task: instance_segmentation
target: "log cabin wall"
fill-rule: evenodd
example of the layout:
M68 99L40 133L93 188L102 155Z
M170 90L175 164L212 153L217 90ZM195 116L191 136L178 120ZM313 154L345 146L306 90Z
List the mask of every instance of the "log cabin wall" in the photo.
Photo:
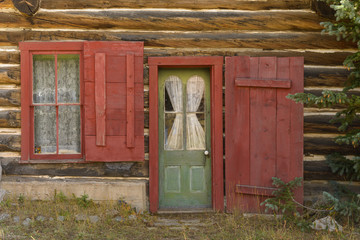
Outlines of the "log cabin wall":
M356 47L353 43L339 42L333 37L321 34L322 27L318 23L327 20L313 10L322 11L315 2L308 0L259 0L255 1L243 0L131 0L97 1L93 0L63 1L42 0L38 11L32 16L21 14L10 0L0 1L0 156L4 174L9 175L91 176L102 176L148 178L148 118L149 114L148 73L147 56L230 56L239 55L262 56L305 56L305 91L320 94L323 89L340 90L349 72L341 66L346 56L356 51ZM66 164L19 164L21 135L20 122L20 55L18 47L20 41L33 41L90 40L110 41L114 40L129 41L144 41L144 56L145 152L145 162ZM304 163L305 199L310 200L316 198L321 190L328 190L330 180L344 181L331 173L324 160L326 154L335 151L348 155L359 153L358 149L336 145L331 139L339 134L335 126L330 125L328 121L335 113L336 109L320 109L304 106Z

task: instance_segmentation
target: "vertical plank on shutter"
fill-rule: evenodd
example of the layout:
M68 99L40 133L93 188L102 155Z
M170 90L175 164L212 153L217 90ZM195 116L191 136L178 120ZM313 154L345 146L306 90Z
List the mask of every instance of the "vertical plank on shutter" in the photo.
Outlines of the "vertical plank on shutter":
M126 62L127 90L126 92L127 96L127 115L126 130L127 128L126 135L126 143L128 148L132 148L135 147L135 132L134 128L135 116L135 112L134 110L135 106L134 81L134 60L135 62L134 54L127 54L126 57Z
M291 171L290 166L291 153L290 152L291 145L290 147L291 140L290 135L291 128L290 115L291 109L290 105L292 101L286 98L289 93L289 89L277 89L277 145L277 172L276 176L285 181L293 180L288 176ZM277 79L289 79L290 70L289 67L289 58L278 58Z
M105 75L105 53L95 53L95 100L96 122L96 146L106 146L105 140L106 130L106 85L105 80L106 82Z
M226 177L227 187L226 191L227 195L227 205L228 209L232 209L239 204L239 198L235 194L235 184L250 185L250 170L249 143L248 139L250 139L250 121L249 116L250 112L249 105L249 94L250 92L248 87L234 87L234 79L237 77L250 78L250 57L238 57L230 58L230 57L226 59L226 83L225 106L225 121L226 129L225 147L226 159ZM251 200L248 196L245 195L240 197L246 202Z
M276 173L276 89L268 88L251 88L250 91L250 160L251 165L250 176L250 182L252 186L256 186L271 187L272 183L272 178ZM276 58L258 58L258 76L250 76L252 77L262 79L272 79L276 77ZM258 196L248 203L249 209L253 211L257 209L260 203L264 200L262 197ZM257 64L252 64L250 68L256 68Z

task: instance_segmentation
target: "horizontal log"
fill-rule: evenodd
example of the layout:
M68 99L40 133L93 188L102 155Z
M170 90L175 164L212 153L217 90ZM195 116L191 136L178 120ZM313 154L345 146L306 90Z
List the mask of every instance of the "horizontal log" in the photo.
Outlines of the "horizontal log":
M357 148L347 145L339 145L335 143L333 138L323 137L322 138L319 134L319 137L311 137L305 136L304 139L304 154L307 155L317 154L321 155L325 155L333 153L339 153L345 155L358 155L360 154L360 150L357 146Z
M6 89L8 88L2 89L0 86L0 106L20 106L20 88L14 88Z
M109 1L87 0L79 0L75 1L69 0L58 1L50 0L41 0L41 8L56 9L72 9L95 8L102 8L100 9L109 8L177 8L200 9L242 9L251 10L274 9L305 9L310 8L310 0L251 0L253 1L245 0L169 0L113 0ZM11 0L4 0L0 5L0 7L13 7Z
M305 78L304 86L307 87L344 87L347 79L350 73L351 72L346 69L341 67L333 67L309 66L305 66L304 73L304 80Z
M228 31L214 32L194 32L140 31L109 31L95 30L91 31L73 30L41 30L37 29L31 30L12 30L2 29L0 36L0 45L17 45L21 41L37 40L38 41L61 40L94 40L109 41L113 40L134 41L143 41L146 47L163 47L186 48L216 48L220 46L224 48L244 48L279 49L291 49L295 48L304 49L328 49L355 48L356 44L344 41L338 42L335 37L322 34L319 32L241 32Z
M337 66L341 65L347 56L354 53L354 51L346 50L336 50L320 51L308 49L295 49L298 48L294 44L293 49L277 50L256 49L256 48L249 49L245 48L225 48L221 47L209 48L177 48L145 47L144 52L144 62L147 63L147 57L162 56L160 57L167 56L243 56L262 57L266 56L289 57L295 57L299 56L304 57L305 64L310 65ZM324 72L324 74L324 79L326 76Z
M324 181L314 180L312 181L304 181L304 200L305 204L313 204L318 201L322 199L323 199L323 192L327 192L333 194L337 193L336 192L338 187L341 186L345 187L356 193L360 194L360 185L358 182L332 181Z
M330 123L330 120L334 118L334 115L326 115L323 114L319 115L305 115L304 118L304 133L327 133L325 134L334 133L339 133L338 127L340 126L340 123L336 123L334 124ZM348 129L350 130L354 128L360 128L360 120L356 120L351 124L351 128Z
M21 137L19 134L6 134L2 133L1 135L0 133L0 152L7 151L19 152L20 151Z
M20 84L20 66L0 66L0 84Z
M20 128L21 126L21 113L20 109L18 110L0 110L0 127L3 128Z
M2 169L4 174L9 175L37 175L60 176L89 176L98 177L102 176L111 177L148 177L148 172L149 166L148 161L140 162L99 163L90 163L82 164L84 163L74 164L47 163L31 164L19 164L20 157L0 157L2 164Z
M327 161L304 161L304 180L340 180L344 181L349 180L344 177L345 176L340 176L332 172L331 169L326 162Z
M324 28L319 23L326 20L310 10L289 11L285 10L271 11L205 11L173 10L164 11L160 10L142 9L141 10L117 9L96 11L84 9L75 11L59 10L55 11L41 10L35 15L31 17L31 21L17 11L0 11L0 28L62 28L93 29L120 29L143 30L161 30L182 31L243 30L270 31L319 31Z
M16 50L13 48L10 49L6 47L2 47L4 48L0 48L0 63L5 63L9 64L18 63L20 62L20 52L17 50Z

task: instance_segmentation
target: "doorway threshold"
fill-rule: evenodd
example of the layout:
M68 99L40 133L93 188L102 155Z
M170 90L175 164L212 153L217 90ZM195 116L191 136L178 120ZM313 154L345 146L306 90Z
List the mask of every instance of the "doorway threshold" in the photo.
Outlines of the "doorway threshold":
M215 212L215 210L211 208L162 208L157 211L157 214L177 214L182 213L186 214L203 213L208 213Z

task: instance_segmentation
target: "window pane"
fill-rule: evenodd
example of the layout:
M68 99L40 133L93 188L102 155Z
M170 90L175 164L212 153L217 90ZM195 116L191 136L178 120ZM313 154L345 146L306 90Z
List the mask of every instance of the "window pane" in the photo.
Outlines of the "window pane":
M165 149L168 150L178 150L183 149L183 114L177 113L166 113L165 116Z
M186 141L187 149L205 149L205 133L204 129L205 123L205 116L202 112L204 111L204 97L205 83L203 79L199 76L195 75L190 78L187 83L187 110Z
M183 149L183 101L182 94L183 96L182 87L182 83L181 79L173 75L168 77L165 81L165 133L164 132L165 138L165 150L178 150Z
M55 59L54 55L33 55L33 103L55 103Z
M58 55L57 64L57 69L58 77L57 75L58 85L58 103L79 103L80 82L79 67L80 69L79 59L79 55L75 54L64 54Z
M81 129L80 118L80 106L59 106L59 153L64 154L77 154L81 153L81 134L80 127Z
M34 153L39 154L52 154L56 153L56 110L55 106L34 106L34 140L35 146Z

